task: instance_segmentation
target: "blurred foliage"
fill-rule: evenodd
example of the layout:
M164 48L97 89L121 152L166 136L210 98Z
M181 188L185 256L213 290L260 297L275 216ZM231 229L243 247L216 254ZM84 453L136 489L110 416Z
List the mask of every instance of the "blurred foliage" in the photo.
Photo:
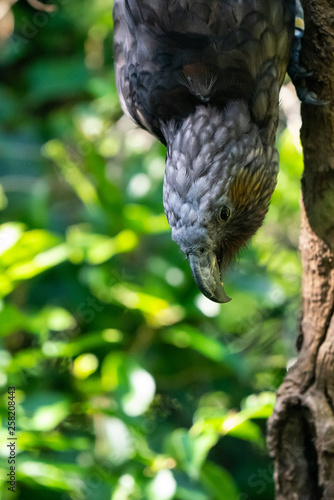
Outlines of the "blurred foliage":
M2 438L7 436L7 386L16 386L17 420L17 493L7 492L7 450L1 448L2 499L120 500L133 499L166 500L269 500L273 498L272 467L265 450L265 419L271 414L275 391L284 376L287 359L293 358L301 272L297 250L299 226L299 186L302 163L283 116L278 140L281 157L281 173L265 225L226 278L226 288L233 301L222 306L207 301L196 289L185 259L171 239L162 204L162 188L165 148L123 116L116 95L112 57L112 4L104 0L62 0L56 12L49 14L35 11L23 1L17 2L0 27L3 38L1 49L0 164L1 174L0 205L0 366ZM10 34L11 21L15 18L15 32Z

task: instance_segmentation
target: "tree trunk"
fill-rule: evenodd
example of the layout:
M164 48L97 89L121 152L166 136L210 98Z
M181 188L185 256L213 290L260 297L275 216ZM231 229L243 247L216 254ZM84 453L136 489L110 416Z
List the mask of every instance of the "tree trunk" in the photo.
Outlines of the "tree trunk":
M302 307L297 344L299 352L298 361L289 371L278 392L274 412L268 423L268 446L275 463L276 500L334 500L334 253L334 119L333 106L334 84L334 5L332 0L304 0L306 31L303 41L302 65L314 73L306 84L322 99L331 101L327 106L302 105L302 117L303 123L301 135L304 152L305 168L302 181L302 200L301 205L302 219L300 246L303 268L302 295Z

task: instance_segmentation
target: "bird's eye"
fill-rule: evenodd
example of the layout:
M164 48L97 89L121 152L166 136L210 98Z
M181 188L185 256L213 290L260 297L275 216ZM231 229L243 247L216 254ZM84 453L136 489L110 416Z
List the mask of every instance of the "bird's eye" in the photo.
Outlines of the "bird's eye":
M231 214L231 211L229 207L227 206L223 206L220 211L219 214L220 219L224 222L226 222L229 218Z

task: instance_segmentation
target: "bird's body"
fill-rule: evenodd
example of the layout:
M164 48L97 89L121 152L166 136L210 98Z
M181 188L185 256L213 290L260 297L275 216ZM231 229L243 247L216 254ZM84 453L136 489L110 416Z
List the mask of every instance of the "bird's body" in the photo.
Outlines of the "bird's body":
M228 300L220 281L222 272L237 252L262 224L276 181L278 169L278 155L275 148L275 135L278 122L279 91L288 66L294 32L295 0L154 0L116 0L114 7L114 38L116 77L118 91L123 109L141 126L157 136L167 147L166 167L164 187L164 206L174 239L189 258L195 280L203 293L213 300L223 302Z

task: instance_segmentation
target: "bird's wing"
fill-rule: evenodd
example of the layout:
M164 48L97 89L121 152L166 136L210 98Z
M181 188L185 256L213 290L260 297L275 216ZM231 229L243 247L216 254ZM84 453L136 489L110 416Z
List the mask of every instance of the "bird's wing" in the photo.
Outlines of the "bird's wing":
M279 88L282 84L289 60L290 48L294 30L294 0L114 0L114 49L117 87L123 109L141 126L152 132L165 142L161 129L161 121L173 117L181 118L189 114L200 103L207 102L219 108L234 99L245 99L250 105L254 120L262 128L267 127L274 113L277 120L277 104Z

